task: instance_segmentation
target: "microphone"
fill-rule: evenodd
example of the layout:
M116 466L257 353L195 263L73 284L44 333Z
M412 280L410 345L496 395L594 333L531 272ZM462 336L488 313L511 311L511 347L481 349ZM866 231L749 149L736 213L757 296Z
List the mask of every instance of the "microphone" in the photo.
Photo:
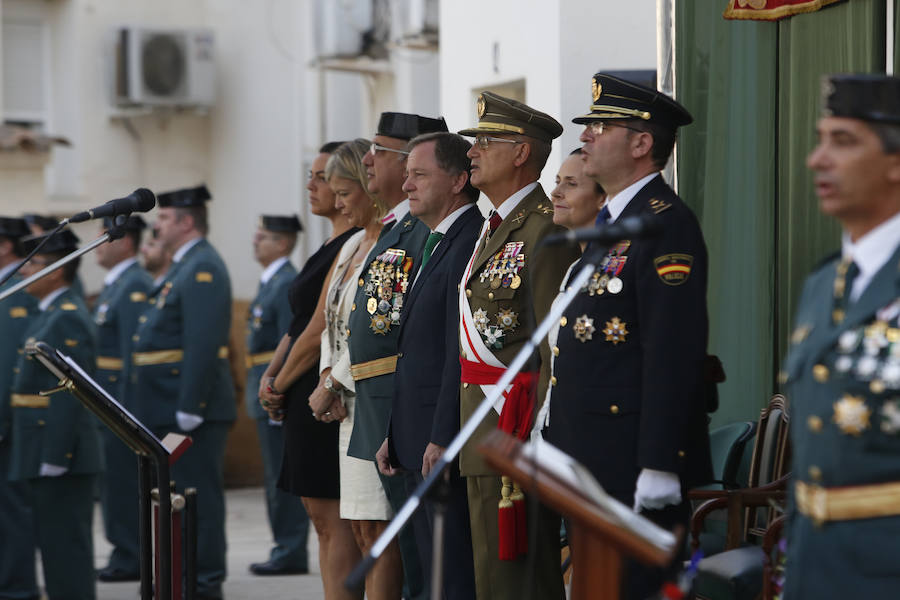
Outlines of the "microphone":
M126 197L112 200L92 209L78 213L66 220L67 223L78 223L97 218L112 217L118 215L125 215L135 212L147 212L156 206L156 198L151 190L144 188L139 188Z
M662 231L662 226L658 218L650 215L626 217L609 224L596 227L590 227L573 230L560 234L549 236L543 240L542 245L554 245L574 243L585 241L594 241L609 244L625 239L654 237Z

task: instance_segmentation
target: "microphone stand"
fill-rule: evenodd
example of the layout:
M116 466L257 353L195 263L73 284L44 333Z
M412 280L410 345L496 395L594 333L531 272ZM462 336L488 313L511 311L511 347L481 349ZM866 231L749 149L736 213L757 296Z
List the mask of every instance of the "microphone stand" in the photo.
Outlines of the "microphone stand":
M49 265L40 271L32 275L0 293L0 301L25 288L35 281L39 280L66 264L87 253L103 243L120 238L124 235L124 228L118 225L116 225L100 236L89 244L77 250ZM22 260L13 272L17 271L26 261Z
M611 245L588 246L585 254L586 260L582 268L570 282L560 302L555 304L511 362L488 396L480 404L448 446L428 475L415 489L403 506L344 582L345 587L350 590L360 590L364 584L365 576L390 543L407 523L449 464L453 461L501 396L503 392L525 365L532 354L545 338L554 323L558 322L563 313L593 274L598 258L609 250ZM434 548L443 547L442 540L436 539L439 534L443 537L443 516L439 508L436 515L434 531ZM436 578L441 582L443 575L443 564L434 559L442 557L442 553L433 555L432 566L432 579ZM441 597L432 595L434 600ZM438 514L441 520L438 524Z

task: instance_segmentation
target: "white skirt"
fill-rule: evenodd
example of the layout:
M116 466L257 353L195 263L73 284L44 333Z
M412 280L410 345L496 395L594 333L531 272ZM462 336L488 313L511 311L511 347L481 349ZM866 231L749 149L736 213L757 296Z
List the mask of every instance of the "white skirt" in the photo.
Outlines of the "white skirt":
M339 427L340 506L340 518L352 520L390 520L394 516L380 480L375 462L348 456L347 452L353 427L354 404L355 396L343 396L348 415Z

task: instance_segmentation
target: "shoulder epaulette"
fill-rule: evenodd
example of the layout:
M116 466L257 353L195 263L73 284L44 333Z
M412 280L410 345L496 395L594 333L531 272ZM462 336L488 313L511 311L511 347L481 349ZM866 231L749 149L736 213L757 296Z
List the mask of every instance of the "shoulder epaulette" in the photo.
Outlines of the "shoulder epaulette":
M64 311L74 311L78 308L76 304L69 302L68 302L61 304L60 309Z
M672 204L667 202L662 201L656 198L651 198L648 203L651 210L656 214L663 212L671 208Z

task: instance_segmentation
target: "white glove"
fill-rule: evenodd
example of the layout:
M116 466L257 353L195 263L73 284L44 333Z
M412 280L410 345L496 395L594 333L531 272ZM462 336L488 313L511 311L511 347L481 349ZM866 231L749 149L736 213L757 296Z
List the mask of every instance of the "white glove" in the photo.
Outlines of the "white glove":
M643 468L637 480L635 495L634 512L640 512L641 508L648 509L661 509L669 505L678 505L681 501L681 488L679 476L675 473Z
M42 462L40 466L39 476L44 477L57 477L65 474L69 468Z
M200 426L204 421L203 417L196 415L180 411L176 411L176 420L179 427L182 431L189 432Z

